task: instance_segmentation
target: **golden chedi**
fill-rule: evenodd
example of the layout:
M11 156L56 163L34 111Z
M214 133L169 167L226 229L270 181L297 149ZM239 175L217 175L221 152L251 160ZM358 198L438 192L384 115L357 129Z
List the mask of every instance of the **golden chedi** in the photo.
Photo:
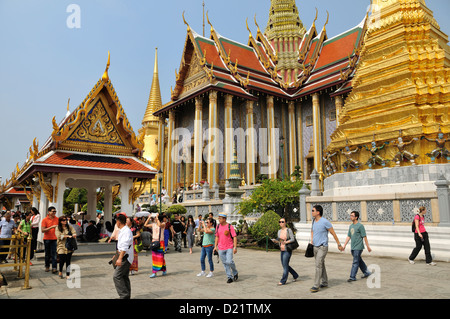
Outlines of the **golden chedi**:
M380 154L385 158L390 160L389 166L398 164L407 165L411 160L400 163L395 158L399 151L397 143L391 143L399 138L414 142L407 146L409 154L414 154L414 164L426 164L431 162L446 163L447 159L443 156L434 160L428 156L436 147L434 140L438 138L438 133L444 133L444 139L450 131L449 111L450 103L450 68L448 36L442 32L431 11L426 6L424 0L373 0L369 26L365 38L365 42L355 76L352 82L353 88L339 114L339 126L331 136L332 141L326 150L332 152L343 149L348 145L362 147L361 151L353 155L354 159L364 164L370 161L371 153L365 150L375 140L379 143L390 142ZM381 164L372 168L382 168ZM341 164L345 159L341 155Z

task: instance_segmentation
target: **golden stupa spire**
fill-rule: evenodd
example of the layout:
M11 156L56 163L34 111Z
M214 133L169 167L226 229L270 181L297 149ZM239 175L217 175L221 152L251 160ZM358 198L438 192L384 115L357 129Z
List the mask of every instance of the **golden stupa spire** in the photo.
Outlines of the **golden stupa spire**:
M153 77L151 89L149 97L148 103L145 114L143 119L143 123L155 121L159 120L152 114L156 111L162 107L162 101L160 89L158 69L158 58L157 47L155 50L155 60Z
M306 32L302 22L299 16L299 12L297 8L295 0L271 0L271 6L269 14L269 20L265 32L266 35L269 40L276 38L285 36L302 37Z
M277 68L279 75L283 78L283 82L287 82L289 83L295 80L297 75L295 71L301 69L301 66L298 62L298 47L306 31L305 27L300 19L295 0L271 0L271 5L269 15L269 19L264 33L267 38L274 48L278 56L278 61Z

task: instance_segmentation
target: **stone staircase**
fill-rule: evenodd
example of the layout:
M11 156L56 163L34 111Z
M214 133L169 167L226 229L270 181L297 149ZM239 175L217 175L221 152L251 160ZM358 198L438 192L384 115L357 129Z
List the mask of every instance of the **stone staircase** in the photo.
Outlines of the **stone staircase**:
M411 230L411 226L387 225L368 225L364 224L366 231L369 244L372 249L370 255L384 257L392 257L407 260L412 250L415 246L414 236ZM434 261L439 261L450 262L450 227L426 227L429 236L432 256ZM299 250L305 250L310 239L311 223L306 224L302 223L296 223L295 226L297 230L296 236L300 246ZM333 227L342 245L343 245L347 236L349 224L333 224ZM339 252L333 236L329 235L329 252ZM425 260L424 250L422 249L415 261ZM344 253L350 255L350 241ZM366 250L364 254L369 254Z

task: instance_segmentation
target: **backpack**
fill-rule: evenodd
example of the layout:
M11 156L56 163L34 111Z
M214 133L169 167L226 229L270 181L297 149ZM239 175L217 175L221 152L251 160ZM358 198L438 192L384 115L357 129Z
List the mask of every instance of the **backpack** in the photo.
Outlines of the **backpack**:
M412 232L415 233L416 228L415 221L415 217L412 222ZM420 222L420 215L419 217L419 224ZM417 216L420 214L415 215Z
M233 237L231 233L231 225L232 224L228 223L229 233L232 240L233 238ZM215 230L216 234L217 234L219 226L221 225L219 224L217 224L216 231Z

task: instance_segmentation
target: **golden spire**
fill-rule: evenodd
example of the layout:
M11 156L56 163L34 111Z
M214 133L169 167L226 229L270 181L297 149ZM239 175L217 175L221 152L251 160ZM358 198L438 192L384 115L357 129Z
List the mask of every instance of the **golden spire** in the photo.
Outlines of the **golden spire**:
M273 38L293 36L302 37L306 32L302 22L301 22L295 0L271 0L271 6L269 14L269 20L265 32L266 35L269 40L272 40Z
M148 103L145 114L143 119L143 123L154 121L158 121L158 119L152 114L156 111L162 107L162 101L160 89L158 70L158 60L157 47L155 50L155 60L153 77L151 89L149 97Z

